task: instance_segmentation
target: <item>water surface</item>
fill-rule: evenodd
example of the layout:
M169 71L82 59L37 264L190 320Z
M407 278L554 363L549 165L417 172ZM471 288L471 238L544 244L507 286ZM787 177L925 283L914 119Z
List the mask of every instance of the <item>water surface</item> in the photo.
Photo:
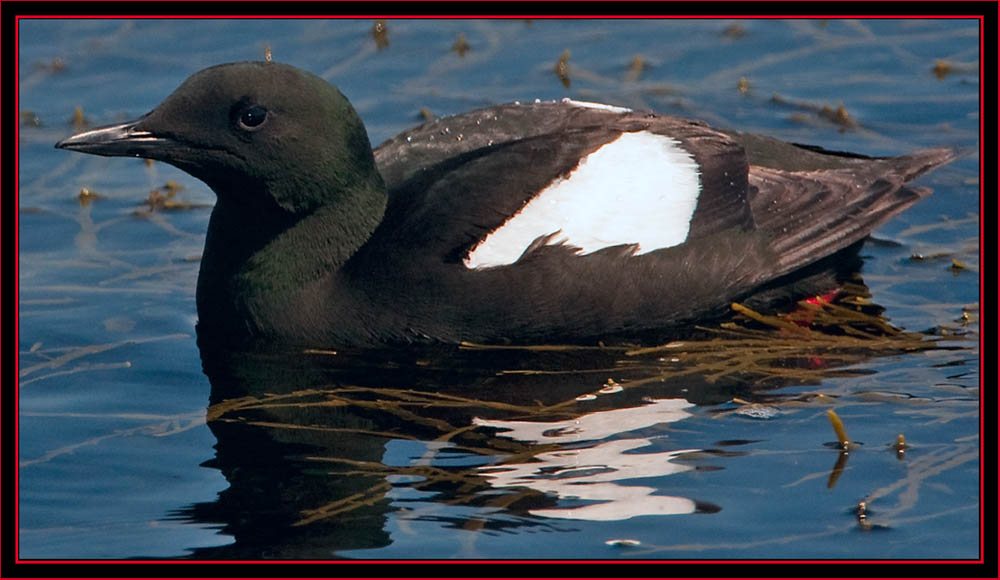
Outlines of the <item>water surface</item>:
M238 559L759 558L976 558L979 547L979 46L977 22L968 20L389 20L386 38L375 38L372 20L42 20L20 21L19 242L19 554L22 559L234 558ZM115 122L143 115L193 72L219 62L262 59L267 46L278 60L321 74L352 99L376 144L425 119L504 102L568 97L700 118L717 125L873 155L897 155L918 147L952 146L972 153L918 181L935 194L882 227L861 252L864 262L854 292L871 296L864 311L914 335L864 342L790 336L739 319L740 335L713 324L701 341L648 353L621 349L486 351L444 347L406 351L282 353L207 356L205 371L195 338L194 286L213 195L203 184L166 165L71 154L52 145L78 127ZM828 411L834 408L859 446L846 455L834 447ZM902 455L889 448L901 432L910 446ZM567 50L568 78L554 71ZM170 203L149 203L152 190Z

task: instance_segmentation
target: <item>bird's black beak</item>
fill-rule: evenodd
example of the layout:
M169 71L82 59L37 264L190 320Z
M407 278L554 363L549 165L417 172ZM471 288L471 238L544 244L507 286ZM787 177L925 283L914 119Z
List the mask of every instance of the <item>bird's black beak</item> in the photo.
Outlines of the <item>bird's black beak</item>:
M169 148L175 143L172 139L156 135L149 131L141 129L140 126L145 117L133 121L92 129L69 137L58 142L55 146L59 148L105 156L129 156L149 158L155 157L157 153Z

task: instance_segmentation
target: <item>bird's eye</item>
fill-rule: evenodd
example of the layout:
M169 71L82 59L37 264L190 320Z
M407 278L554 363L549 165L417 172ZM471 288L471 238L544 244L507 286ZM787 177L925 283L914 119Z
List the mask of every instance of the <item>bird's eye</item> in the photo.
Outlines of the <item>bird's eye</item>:
M239 117L239 123L242 128L251 130L256 129L262 125L267 120L267 109L260 106L253 106L242 112Z

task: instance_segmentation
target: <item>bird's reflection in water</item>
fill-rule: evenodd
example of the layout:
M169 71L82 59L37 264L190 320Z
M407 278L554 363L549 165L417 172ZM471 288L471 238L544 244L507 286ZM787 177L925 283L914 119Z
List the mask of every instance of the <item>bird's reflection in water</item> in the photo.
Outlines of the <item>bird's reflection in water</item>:
M256 558L306 559L336 558L340 552L388 546L387 518L412 519L470 530L559 529L571 520L619 520L641 515L714 513L727 507L669 493L669 475L724 469L726 457L740 454L686 445L676 429L694 414L732 412L732 401L751 400L780 386L816 384L831 371L875 356L911 350L927 343L919 336L895 331L878 316L880 309L864 300L864 286L856 287L835 306L802 304L781 318L717 325L703 335L649 349L626 346L517 348L442 345L388 350L336 351L315 350L236 352L202 347L203 365L212 385L208 424L218 440L215 459L205 465L222 471L230 486L214 501L179 510L177 518L217 525L235 540L228 546L196 549L190 557L201 559ZM882 339L877 342L853 332L836 332L836 321ZM720 433L710 441L728 440L730 434Z

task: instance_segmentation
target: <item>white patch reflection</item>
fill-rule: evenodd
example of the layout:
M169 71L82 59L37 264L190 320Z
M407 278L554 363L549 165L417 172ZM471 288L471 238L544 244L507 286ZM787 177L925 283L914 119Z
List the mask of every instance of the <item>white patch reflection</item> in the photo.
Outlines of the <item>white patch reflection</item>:
M637 478L658 477L689 471L694 467L673 462L676 457L699 450L691 449L654 453L627 453L650 445L650 440L641 437L620 438L623 434L659 424L675 422L690 416L686 409L694 405L683 399L663 399L641 407L597 412L561 422L495 421L475 419L474 424L503 430L500 435L531 443L573 443L574 448L537 454L528 462L480 467L481 474L489 478L495 487L526 487L557 496L561 500L579 500L601 502L577 507L530 510L534 516L600 521L622 520L637 516L693 513L696 508L695 502L686 498L653 494L658 490L650 487L623 485L618 482Z

